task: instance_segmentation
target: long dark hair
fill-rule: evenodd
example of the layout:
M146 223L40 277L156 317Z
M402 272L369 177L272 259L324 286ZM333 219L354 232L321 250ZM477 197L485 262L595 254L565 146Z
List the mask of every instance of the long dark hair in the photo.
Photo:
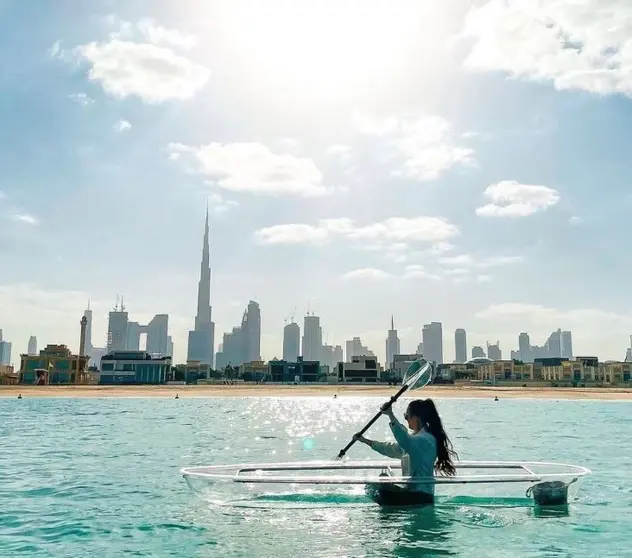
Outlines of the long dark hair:
M452 459L458 459L458 455L453 449L452 445L443 427L442 422L434 403L430 398L424 400L414 400L409 404L407 412L408 416L415 416L419 418L422 427L434 436L437 446L437 460L435 464L435 470L451 477L457 473Z

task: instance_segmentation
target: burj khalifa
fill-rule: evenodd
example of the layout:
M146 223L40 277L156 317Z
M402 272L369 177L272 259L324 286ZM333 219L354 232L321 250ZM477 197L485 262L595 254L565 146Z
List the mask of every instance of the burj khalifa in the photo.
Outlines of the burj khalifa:
M210 288L211 278L209 240L209 218L207 207L200 276L198 289L197 314L195 318L194 330L189 331L187 361L198 361L203 364L214 365L214 324L211 318L212 311L210 303Z

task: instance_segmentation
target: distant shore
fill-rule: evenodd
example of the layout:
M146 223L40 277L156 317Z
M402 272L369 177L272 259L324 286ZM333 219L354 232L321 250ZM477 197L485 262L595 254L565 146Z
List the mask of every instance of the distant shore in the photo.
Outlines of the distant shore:
M0 385L0 398L9 397L14 398L21 394L23 398L34 397L153 397L174 398L177 393L179 398L200 397L266 397L289 396L371 396L388 397L397 392L396 386L339 385L268 385L236 384L238 385L177 385L109 386L87 385L40 386L24 385ZM406 396L445 398L490 398L571 399L632 400L632 388L561 388L543 387L455 386L451 385L426 387L419 391L412 392Z

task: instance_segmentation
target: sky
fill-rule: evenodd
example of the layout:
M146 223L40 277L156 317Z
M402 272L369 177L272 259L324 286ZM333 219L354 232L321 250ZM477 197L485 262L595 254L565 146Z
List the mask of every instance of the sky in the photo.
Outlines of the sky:
M93 344L105 345L108 312L122 294L131 320L147 323L155 313L169 313L176 361L185 361L187 332L193 327L206 203L210 207L213 316L217 341L239 321L250 298L261 304L263 358L281 357L283 325L293 315L300 325L308 309L320 316L326 342L340 344L357 335L382 359L392 314L404 351L415 351L424 323L443 322L445 361L454 359L454 328L466 328L469 347L498 341L506 357L523 330L539 345L557 328L573 330L574 353L623 360L632 329L629 305L632 135L632 4L625 0L536 0L316 1L99 0L40 3L0 0L0 323L17 365L31 334L40 344L59 343L78 349L80 319L89 300L94 313Z

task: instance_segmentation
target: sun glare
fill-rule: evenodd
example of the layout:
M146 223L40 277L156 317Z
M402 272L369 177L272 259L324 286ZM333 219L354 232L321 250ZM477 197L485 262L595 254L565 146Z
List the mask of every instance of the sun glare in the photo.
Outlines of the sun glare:
M298 0L273 0L259 3L248 3L248 10L240 3L231 3L227 13L223 14L222 33L225 45L230 49L233 59L248 66L248 71L263 79L288 88L301 89L303 93L316 91L323 95L331 95L344 88L357 88L378 81L392 70L407 52L419 32L422 14L418 6L424 2L353 0L303 2Z

